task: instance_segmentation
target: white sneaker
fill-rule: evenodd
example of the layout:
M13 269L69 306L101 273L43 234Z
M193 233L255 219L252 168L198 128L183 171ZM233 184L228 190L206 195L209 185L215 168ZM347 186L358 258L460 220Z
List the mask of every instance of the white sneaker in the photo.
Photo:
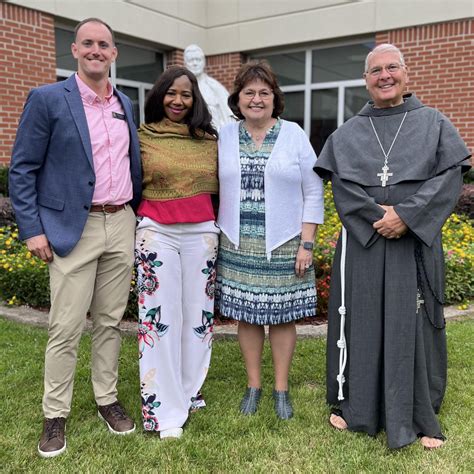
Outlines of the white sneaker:
M169 428L171 429L161 430L160 433L160 439L171 438L175 438L177 439L181 437L183 433L183 429L181 428Z

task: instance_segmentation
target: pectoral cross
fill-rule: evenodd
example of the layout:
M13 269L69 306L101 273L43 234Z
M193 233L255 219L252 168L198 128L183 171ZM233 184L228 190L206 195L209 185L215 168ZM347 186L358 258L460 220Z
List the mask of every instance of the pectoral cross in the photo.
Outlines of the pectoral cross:
M382 187L386 187L387 182L389 177L393 176L393 173L388 173L389 168L387 164L385 164L382 168L383 173L378 173L377 176L380 177L381 183L382 181Z
M425 300L421 299L421 294L419 290L417 290L417 295L416 304L417 308L416 310L416 314L418 314L422 304L424 304L424 301Z

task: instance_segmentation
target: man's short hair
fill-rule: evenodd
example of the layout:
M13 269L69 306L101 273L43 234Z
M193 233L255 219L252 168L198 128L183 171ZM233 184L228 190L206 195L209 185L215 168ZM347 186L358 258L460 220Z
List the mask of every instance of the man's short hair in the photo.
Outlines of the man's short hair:
M107 23L102 20L98 18L92 17L83 20L79 23L76 26L74 32L74 42L76 42L77 38L78 30L84 25L88 23L93 22L98 23L103 25L108 29L111 34L113 43L115 46L115 37L114 33L112 29Z

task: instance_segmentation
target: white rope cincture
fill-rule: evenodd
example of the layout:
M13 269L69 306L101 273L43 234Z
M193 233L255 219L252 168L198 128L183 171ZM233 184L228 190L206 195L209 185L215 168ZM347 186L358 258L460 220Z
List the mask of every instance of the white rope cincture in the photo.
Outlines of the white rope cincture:
M342 229L342 241L340 267L341 289L341 305L338 310L340 317L340 335L337 341L337 346L339 349L339 372L337 376L338 386L339 384L338 396L338 400L344 400L343 389L343 385L345 381L344 372L347 361L347 347L345 335L345 317L346 313L345 300L345 266L346 260L347 238L347 232L344 226Z

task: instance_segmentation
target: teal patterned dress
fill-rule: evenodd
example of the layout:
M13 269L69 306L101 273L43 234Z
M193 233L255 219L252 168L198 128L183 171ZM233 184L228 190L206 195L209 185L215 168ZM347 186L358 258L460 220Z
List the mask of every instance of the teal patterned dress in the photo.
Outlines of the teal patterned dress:
M301 279L295 275L295 262L300 240L299 235L271 252L271 260L267 259L265 244L265 208L264 175L265 167L281 128L279 119L268 132L260 148L256 148L251 137L241 122L239 129L239 139L241 174L240 223L240 240L238 250L222 232L218 256L216 300L220 314L226 317L258 325L287 323L301 318L316 316L316 293L314 267L310 267Z

